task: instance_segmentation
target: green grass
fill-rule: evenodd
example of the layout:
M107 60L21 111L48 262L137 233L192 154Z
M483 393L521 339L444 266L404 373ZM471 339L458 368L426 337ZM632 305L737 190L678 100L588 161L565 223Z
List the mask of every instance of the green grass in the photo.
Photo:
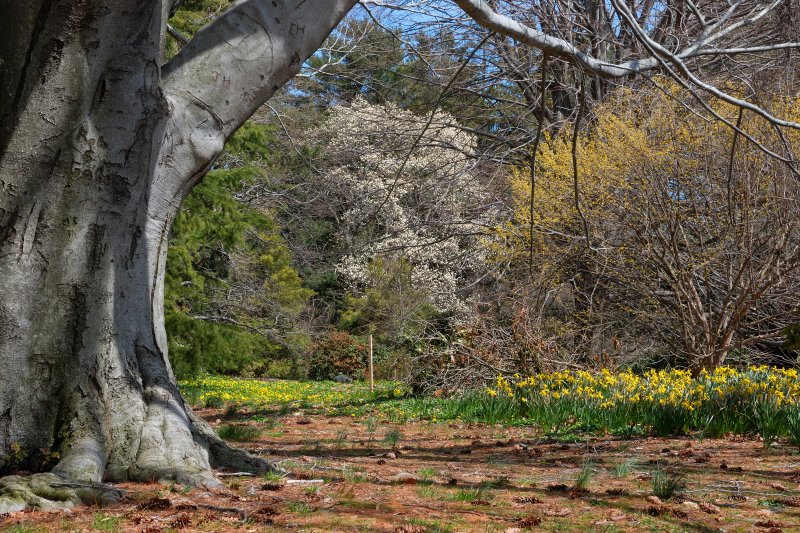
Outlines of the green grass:
M630 473L635 463L635 458L626 458L621 462L615 465L614 470L614 475L619 478L623 478L627 477Z
M350 467L342 470L342 476L344 480L350 483L363 483L368 480L368 476L363 470Z
M421 498L430 499L441 499L442 495L442 488L432 485L424 485L419 488L417 492Z
M38 527L25 524L17 524L3 531L7 533L44 533L46 530L43 528Z
M685 476L675 472L663 470L659 467L653 472L652 479L652 491L654 495L663 500L668 500L670 499L685 488Z
M437 470L431 467L425 467L418 470L418 475L422 482L431 483L439 474Z
M222 439L236 441L247 441L254 440L260 437L262 433L262 430L256 426L232 424L220 426L217 432Z
M535 478L529 477L521 477L516 480L516 484L522 487L532 487L536 486L538 482Z
M488 480L483 481L479 484L481 489L502 489L507 488L513 486L509 478L503 476Z
M336 436L333 442L335 449L343 448L348 438L348 434L347 430L343 429L339 429L336 434Z
M581 470L578 475L576 479L574 484L575 488L580 490L584 490L588 489L592 479L594 476L595 463L591 461L584 461L582 465Z
M308 503L302 502L290 502L287 506L288 512L302 515L311 513L312 509Z
M727 434L761 434L766 447L783 438L800 446L800 378L795 371L761 367L752 367L740 370L725 368L695 378L680 370L617 373L560 372L513 379L499 378L493 387L461 393L447 398L413 397L407 385L395 382L378 382L374 394L365 383L342 384L338 383L276 380L267 381L210 377L180 383L183 392L199 406L217 405L229 407L231 413L247 409L253 421L270 420L274 426L277 418L302 408L305 413L350 417L364 424L371 443L381 440L394 448L403 437L399 430L388 430L381 436L380 425L387 423L401 424L417 420L435 423L457 420L461 422L536 427L548 437L561 442L581 441L586 434L607 433L629 437L652 434L667 436L691 432L711 438ZM338 450L345 445L347 435L342 433L329 442ZM623 465L619 477L627 475ZM237 439L236 429L230 439Z
M455 492L448 494L445 499L449 501L458 502L474 503L475 502L489 499L487 491L480 489L460 489Z
M92 524L91 526L93 530L104 531L115 531L119 530L122 519L121 517L112 516L105 513L97 512L99 513L93 513L92 518Z
M241 379L216 376L208 376L191 380L181 381L179 385L184 396L196 407L221 407L226 404L232 412L245 407L256 410L275 410L277 415L285 415L295 409L319 409L326 410L371 404L404 398L410 394L410 389L405 383L385 381L375 383L375 391L371 392L368 384L361 382L349 384L341 384L329 381L309 381Z
M408 520L408 524L419 526L424 528L426 533L453 533L455 530L455 526L451 524L446 524L439 521L421 519L417 518L412 518Z
M267 482L273 482L275 483L284 481L284 474L274 471L270 471L263 474L262 479Z
M390 446L392 449L396 448L397 444L402 440L403 436L401 432L397 429L393 429L384 434L383 442Z

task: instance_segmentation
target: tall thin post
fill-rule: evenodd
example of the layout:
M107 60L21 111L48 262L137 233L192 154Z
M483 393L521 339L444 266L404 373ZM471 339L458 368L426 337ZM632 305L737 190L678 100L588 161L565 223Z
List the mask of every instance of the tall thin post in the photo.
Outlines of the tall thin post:
M369 375L370 391L374 393L374 380L373 357L373 337L371 333L369 336L368 363L369 361Z

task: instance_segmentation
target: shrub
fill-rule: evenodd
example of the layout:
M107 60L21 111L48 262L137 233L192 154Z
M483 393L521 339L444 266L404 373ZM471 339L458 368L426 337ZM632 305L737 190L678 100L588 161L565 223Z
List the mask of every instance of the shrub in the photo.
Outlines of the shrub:
M324 335L311 346L309 373L309 379L331 379L340 373L350 377L361 377L366 369L366 347L356 338L345 332L331 331Z

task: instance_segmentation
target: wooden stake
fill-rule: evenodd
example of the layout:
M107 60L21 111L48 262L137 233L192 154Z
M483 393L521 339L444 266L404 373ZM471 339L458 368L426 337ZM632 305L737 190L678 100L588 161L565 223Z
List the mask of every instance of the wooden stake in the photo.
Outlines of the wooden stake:
M374 393L374 380L373 357L373 338L371 333L369 336L369 348L368 355L369 369L369 373L370 391Z

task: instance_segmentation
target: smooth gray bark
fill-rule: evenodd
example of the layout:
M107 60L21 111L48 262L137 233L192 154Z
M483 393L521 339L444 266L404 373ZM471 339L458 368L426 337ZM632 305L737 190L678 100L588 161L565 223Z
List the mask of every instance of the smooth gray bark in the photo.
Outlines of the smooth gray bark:
M0 1L5 16L0 23L0 397L0 472L21 466L41 469L54 462L53 473L77 481L172 479L192 483L214 483L211 467L268 468L266 463L228 447L183 403L168 361L163 320L163 280L169 229L183 198L205 175L230 135L279 88L291 78L356 1L352 0L242 0L200 33L171 62L161 66L165 24L172 0L33 0L25 2ZM0 481L0 513L25 503L41 505L42 489L26 495ZM58 498L71 505L75 493Z

